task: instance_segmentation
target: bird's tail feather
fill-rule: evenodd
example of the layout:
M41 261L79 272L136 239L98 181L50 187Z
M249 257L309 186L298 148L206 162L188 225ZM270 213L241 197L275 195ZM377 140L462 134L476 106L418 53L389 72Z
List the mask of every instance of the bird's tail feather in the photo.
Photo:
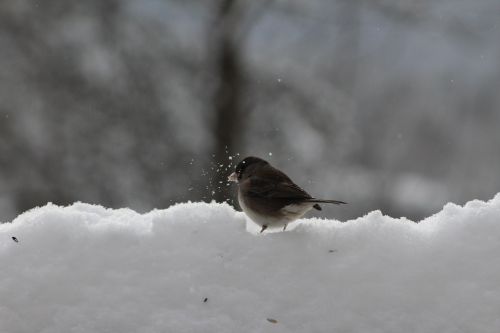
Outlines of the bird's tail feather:
M319 199L311 198L313 199L308 199L307 202L318 203L323 203L340 204L347 204L347 203L342 201L336 200L329 200Z

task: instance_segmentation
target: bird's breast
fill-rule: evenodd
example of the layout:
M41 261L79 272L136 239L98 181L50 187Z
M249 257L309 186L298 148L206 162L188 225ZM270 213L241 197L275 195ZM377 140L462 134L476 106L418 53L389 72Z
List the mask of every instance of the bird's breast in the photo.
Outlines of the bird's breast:
M283 225L286 219L281 215L279 209L274 210L268 205L264 202L262 202L258 199L248 197L239 192L238 195L238 201L241 208L249 218L259 225L266 225L270 226L275 225Z

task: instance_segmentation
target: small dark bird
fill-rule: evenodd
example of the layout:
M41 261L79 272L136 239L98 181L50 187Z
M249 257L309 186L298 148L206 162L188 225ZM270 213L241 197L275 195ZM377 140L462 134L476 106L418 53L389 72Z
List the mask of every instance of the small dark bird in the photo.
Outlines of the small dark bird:
M284 231L289 223L300 218L307 212L313 208L321 210L319 203L346 204L342 201L318 199L313 197L297 185L285 174L279 170L273 167L265 160L255 157L246 157L236 166L235 170L227 179L238 183L238 200L241 207L246 214L256 223L262 227L261 233L269 227L283 227Z
M14 236L12 236L12 240L16 242L17 243L18 243L18 239Z

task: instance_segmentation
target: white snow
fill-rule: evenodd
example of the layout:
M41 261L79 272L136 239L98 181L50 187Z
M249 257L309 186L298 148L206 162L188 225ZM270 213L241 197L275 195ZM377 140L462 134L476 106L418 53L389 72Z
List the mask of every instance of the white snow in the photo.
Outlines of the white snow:
M49 205L26 212L11 223L0 225L0 332L12 333L25 332L121 332L396 332L500 332L500 193L489 202L471 201L463 207L447 204L441 212L417 224L405 219L396 219L374 212L345 224L334 220L303 219L285 232L256 234L258 227L247 221L244 215L223 204L187 203L141 215L128 209L115 210L79 203L66 207Z

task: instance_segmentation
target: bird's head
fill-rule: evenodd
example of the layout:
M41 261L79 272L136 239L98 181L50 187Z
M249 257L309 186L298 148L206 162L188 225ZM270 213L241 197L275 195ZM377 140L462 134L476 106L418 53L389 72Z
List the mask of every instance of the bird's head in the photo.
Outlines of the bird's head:
M269 164L268 162L262 159L257 157L250 156L245 158L237 164L235 170L228 178L229 181L238 182L249 177L252 173L255 168Z

